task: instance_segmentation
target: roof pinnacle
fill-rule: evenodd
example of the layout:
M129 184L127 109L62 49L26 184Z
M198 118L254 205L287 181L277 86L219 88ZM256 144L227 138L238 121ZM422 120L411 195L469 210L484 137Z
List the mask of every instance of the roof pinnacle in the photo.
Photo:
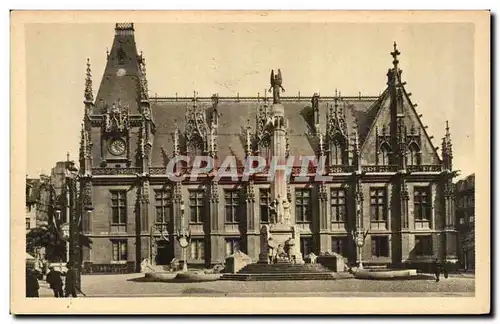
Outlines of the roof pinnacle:
M88 102L93 103L94 99L93 94L92 84L92 80L91 67L89 58L87 58L87 63L85 84L84 97L86 102Z

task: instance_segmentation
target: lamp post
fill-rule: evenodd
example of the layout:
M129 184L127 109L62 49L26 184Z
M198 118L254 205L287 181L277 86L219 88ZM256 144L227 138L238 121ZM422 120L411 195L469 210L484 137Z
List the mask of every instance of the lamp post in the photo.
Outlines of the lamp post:
M78 172L79 170L73 161L67 161L66 168L66 178L69 195L68 207L70 212L69 215L69 258L68 262L75 273L77 287L80 288L81 278L81 247L80 243L81 227L81 222L84 211L89 219L94 208L90 205L90 201L84 204L83 199L83 195L78 195L77 183L80 178Z
M357 228L357 229L352 231L351 234L355 243L358 248L359 253L358 256L358 267L359 269L363 269L362 258L362 251L365 244L365 240L367 235L368 235L368 230L365 230L361 228Z
M191 239L191 233L190 229L185 227L184 224L184 217L185 209L184 202L181 202L180 208L181 214L181 227L177 232L177 239L179 244L182 249L183 261L183 267L182 271L187 273L187 249L190 243Z
M70 247L70 239L69 241L70 236L69 225L68 223L65 223L61 225L62 238L66 243L66 256L65 261L68 266L69 259L70 253L69 255ZM56 206L55 209L56 217L57 221L61 221L61 210L60 206ZM62 273L62 261L60 264L60 269Z
M366 237L368 234L368 230L364 230L362 226L362 203L361 203L363 199L361 191L358 189L356 196L356 228L351 231L351 235L358 249L358 268L363 270L362 257L362 253L365 242Z

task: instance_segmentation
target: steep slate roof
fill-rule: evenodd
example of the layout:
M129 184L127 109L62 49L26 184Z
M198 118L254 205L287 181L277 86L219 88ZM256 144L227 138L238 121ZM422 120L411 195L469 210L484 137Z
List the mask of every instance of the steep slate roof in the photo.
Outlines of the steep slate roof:
M114 40L110 51L108 54L108 58L104 73L98 90L95 102L94 114L100 114L103 104L110 106L120 100L121 104L129 107L129 114L135 114L139 112L138 101L140 88L139 87L139 78L141 75L139 67L138 54L134 34L133 24L116 24Z
M339 96L337 104L340 115L344 115L347 126L347 135L351 137L356 127L358 132L362 154L366 161L371 160L374 154L370 150L375 144L375 124L388 123L389 112L396 107L390 90L396 85L402 89L405 98L400 108L405 110L404 116L405 124L421 128L424 139L421 149L425 152L422 159L424 164L434 164L439 162L439 157L400 79L402 75L390 72L399 71L397 57L400 53L394 44L393 60L394 67L388 74L390 81L392 76L397 76L397 82L392 81L381 95L372 97L356 96ZM141 82L145 77L139 63L144 61L142 55L138 55L135 41L133 23L116 24L113 43L95 101L94 115L101 115L102 103L110 105L120 100L122 104L128 106L130 115L140 116L139 103L141 99ZM251 97L219 97L217 109L219 113L217 135L217 155L219 162L231 154L242 160L245 155L245 128L249 121L254 133L256 128L256 117L259 107L263 102L263 98ZM160 167L165 165L165 156L171 159L173 151L173 135L177 126L180 130L181 144L185 128L185 109L193 104L193 98L178 98L156 97L149 98L152 117L156 130L153 139L151 166ZM311 96L304 97L282 97L281 101L284 106L286 117L288 121L288 141L290 154L296 156L304 155L309 156L314 155L317 148L317 140L309 135L313 127L313 110L311 106ZM321 132L326 132L328 105L334 105L335 97L319 97L320 125ZM204 107L208 116L212 108L212 98L197 98L199 106ZM137 128L131 132L131 143L137 143ZM95 153L99 151L100 145L98 138L94 137ZM99 161L100 156L96 156L94 161Z
M253 132L255 129L256 117L259 105L263 103L262 99L254 98L239 98L219 97L219 102L217 107L219 115L217 137L217 156L220 162L227 156L235 154L240 159L245 158L245 128L249 121ZM177 126L182 137L185 127L185 109L193 104L192 98L151 98L151 108L156 127L156 132L153 145L152 156L152 166L164 166L162 148L169 158L172 158L173 146L173 135ZM310 98L286 97L281 99L285 109L285 115L288 120L288 129L289 149L291 155L315 155L316 146L310 142L308 132L312 125L312 110ZM364 139L372 122L378 110L378 97L341 97L338 104L346 110L346 120L348 131L352 133L356 124L360 130L360 140ZM333 105L334 97L322 97L319 105L320 115L320 127L323 133L326 128L326 121L327 105ZM212 109L211 98L198 98L198 104L207 109Z

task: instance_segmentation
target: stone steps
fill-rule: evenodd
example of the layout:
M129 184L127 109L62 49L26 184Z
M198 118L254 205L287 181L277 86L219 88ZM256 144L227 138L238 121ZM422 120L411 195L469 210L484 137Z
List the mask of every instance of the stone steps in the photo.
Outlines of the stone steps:
M326 269L318 267L271 267L273 266L265 267L260 266L256 267L248 267L248 266L239 271L239 273L253 274L256 273L317 273L332 272Z
M227 280L250 281L286 281L309 280L332 280L336 279L333 273L289 273L285 274L281 273L270 273L250 274L246 274L238 273L236 274L226 274L222 276L219 280Z
M235 274L225 274L219 279L222 280L259 281L281 281L304 280L331 280L347 278L351 278L353 276L347 273L343 274L333 272L320 264L300 264L278 263L276 264L250 264L245 267Z

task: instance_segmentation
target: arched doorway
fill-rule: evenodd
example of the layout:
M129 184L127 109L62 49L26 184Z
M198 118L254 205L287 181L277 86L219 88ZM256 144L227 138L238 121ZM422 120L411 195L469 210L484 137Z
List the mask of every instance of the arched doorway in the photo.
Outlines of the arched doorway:
M164 240L158 240L157 243L156 264L159 265L166 265L170 264L170 263L174 257L173 245L170 241Z

